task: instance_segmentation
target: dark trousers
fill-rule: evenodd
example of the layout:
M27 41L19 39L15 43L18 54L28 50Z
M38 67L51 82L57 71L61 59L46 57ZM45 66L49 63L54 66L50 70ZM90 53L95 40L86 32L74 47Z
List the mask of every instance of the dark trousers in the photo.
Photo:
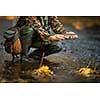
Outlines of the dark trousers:
M32 30L30 30L30 27L26 27L22 32L21 34L22 34L21 36L22 46L23 51L22 49L23 52L22 53L23 55L27 55L28 51L30 47L37 48L34 52L29 55L31 57L35 56L36 55L41 57L42 53L45 52L45 56L47 56L51 54L56 53L62 50L63 49L59 46L58 46L56 42L52 42L51 44L45 44L41 42L43 42L40 37L38 33L36 31Z
M52 44L44 45L43 45L38 48L32 53L29 55L30 57L34 58L34 56L36 56L41 57L44 51L45 55L43 56L48 56L48 55L60 52L62 50L61 46L60 48L57 44L50 43Z

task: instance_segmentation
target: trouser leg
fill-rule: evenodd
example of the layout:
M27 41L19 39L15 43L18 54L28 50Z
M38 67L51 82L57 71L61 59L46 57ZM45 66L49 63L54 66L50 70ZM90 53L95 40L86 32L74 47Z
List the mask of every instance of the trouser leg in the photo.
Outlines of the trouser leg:
M49 56L48 55L60 52L62 49L61 47L56 44L47 44L49 45L44 45L37 49L32 53L29 55L30 57L35 58L41 58L41 57L44 51L45 55L45 56Z
M21 60L22 62L23 60L26 61L28 60L28 56L27 55L30 47L32 43L32 37L34 33L33 30L28 27L27 27L24 29L23 30L20 34L21 34L20 40L21 38L22 47Z
M27 55L27 54L32 42L32 38L33 32L30 32L26 34L21 37L22 47L22 55L28 56Z

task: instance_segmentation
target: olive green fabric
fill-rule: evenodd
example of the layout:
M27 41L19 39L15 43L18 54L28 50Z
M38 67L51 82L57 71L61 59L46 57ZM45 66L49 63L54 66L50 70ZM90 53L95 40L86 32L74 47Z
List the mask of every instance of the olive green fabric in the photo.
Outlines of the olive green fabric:
M18 31L17 28L11 27L13 28L10 28L6 31L3 33L3 36L5 39L12 40L12 43L16 41L20 36L20 35L15 33Z
M14 27L11 28L8 29L8 30L3 33L3 36L5 40L4 47L5 45L5 50L7 53L11 53L11 46L20 36L21 35L15 33L18 32L18 29Z
M19 38L21 38L22 46L22 52L23 54L27 54L28 52L28 50L32 43L33 29L31 27L27 26L25 27L24 27L22 31L20 33L21 37Z
M51 43L53 44L43 45L42 45L29 55L29 57L33 58L37 57L41 59L43 52L45 52L45 55L43 56L48 56L48 55L60 52L62 49L62 48L55 43Z

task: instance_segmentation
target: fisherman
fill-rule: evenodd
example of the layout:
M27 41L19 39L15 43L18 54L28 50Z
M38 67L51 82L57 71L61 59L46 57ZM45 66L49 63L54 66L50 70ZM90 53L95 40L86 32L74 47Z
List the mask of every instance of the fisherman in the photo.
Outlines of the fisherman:
M58 45L58 41L61 40L69 39L74 40L72 39L77 39L78 37L74 32L70 32L66 30L62 24L60 22L56 16L30 16L25 19L29 21L29 24L24 27L21 33L21 34L25 34L21 36L22 43L23 49L23 54L24 56L22 58L25 56L25 57L31 57L36 59L40 59L43 53L44 52L45 52L45 56L47 56L54 53L60 52L63 49ZM29 52L30 47L37 48L35 51L30 54L27 52ZM28 56L26 55L28 54Z
M22 53L21 51L22 56L22 60L26 60L30 57L36 59L41 59L41 57L43 53L44 52L45 52L45 56L47 56L54 53L60 52L63 49L58 45L58 41L61 40L73 40L78 38L78 36L73 32L67 31L58 19L58 17L54 16L21 16L18 21L16 25L16 27L19 31L19 37L21 42L22 48ZM35 50L33 49L34 47L35 49ZM31 50L32 52L29 51Z

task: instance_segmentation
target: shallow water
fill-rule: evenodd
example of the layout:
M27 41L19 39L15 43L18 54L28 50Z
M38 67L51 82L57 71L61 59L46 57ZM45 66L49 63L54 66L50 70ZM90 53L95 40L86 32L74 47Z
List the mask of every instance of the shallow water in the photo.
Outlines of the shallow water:
M62 52L55 54L51 55L45 58L49 61L44 60L44 62L43 64L47 65L54 71L54 75L48 82L54 82L70 83L93 82L100 82L100 77L96 77L86 78L78 75L74 73L76 69L83 67L85 67L89 64L90 67L92 67L96 68L99 72L100 68L100 28L95 29L91 28L87 28L79 31L74 29L73 27L69 26L65 26L65 28L75 32L79 35L79 39L78 40L70 41L64 41L60 42L60 45L64 48ZM0 67L1 71L0 73L1 75L0 80L6 80L5 82L41 82L41 81L36 80L32 78L29 74L26 74L28 70L34 69L34 66L36 69L38 65L39 67L39 62L35 61L31 63L23 62L24 63L17 62L19 63L12 63L11 60L11 55L8 55L1 46L0 49ZM17 80L20 79L19 81Z

